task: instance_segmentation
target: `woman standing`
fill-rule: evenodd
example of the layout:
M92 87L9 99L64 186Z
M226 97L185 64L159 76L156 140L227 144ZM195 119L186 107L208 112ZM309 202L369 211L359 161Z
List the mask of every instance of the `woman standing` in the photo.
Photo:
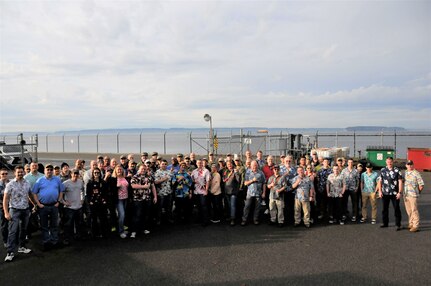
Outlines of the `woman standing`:
M123 168L119 165L116 165L112 174L109 178L109 182L108 183L110 187L111 196L111 204L116 201L116 209L118 213L118 231L121 238L126 238L127 234L124 230L125 211L128 197L129 184L125 177Z
M87 200L88 200L91 212L91 221L92 235L95 237L106 237L107 231L107 185L105 181L101 177L102 173L100 168L95 168L92 173L92 176L90 180L87 184Z

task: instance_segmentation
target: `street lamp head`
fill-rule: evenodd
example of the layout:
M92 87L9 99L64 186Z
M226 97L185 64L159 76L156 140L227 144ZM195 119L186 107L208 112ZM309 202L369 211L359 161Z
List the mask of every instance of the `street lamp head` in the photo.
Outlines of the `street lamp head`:
M208 122L209 121L211 120L211 116L209 114L205 114L204 116L204 120Z

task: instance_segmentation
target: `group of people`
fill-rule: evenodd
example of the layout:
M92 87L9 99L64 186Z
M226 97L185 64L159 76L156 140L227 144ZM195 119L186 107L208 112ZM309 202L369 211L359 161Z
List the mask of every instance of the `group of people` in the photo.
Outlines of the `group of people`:
M27 228L30 217L36 217L40 224L44 249L49 250L60 245L68 245L74 240L84 236L100 238L116 233L122 238L135 238L141 234L149 234L152 227L164 224L185 223L196 218L203 226L227 221L232 227L239 223L244 227L250 222L257 225L266 218L270 224L282 227L286 224L293 224L296 228L302 224L307 228L316 222L344 225L347 221L364 223L368 221L368 206L371 205L371 223L375 225L377 218L377 199L381 197L383 204L381 227L389 227L389 203L394 205L397 231L401 229L400 201L403 196L409 220L409 231L414 232L419 230L419 214L416 201L425 185L419 172L415 170L412 161L407 161L404 175L393 163L393 158L387 158L385 167L377 174L369 163L364 168L360 163L355 166L354 160L339 158L333 162L330 158L318 157L314 150L310 156L301 156L295 165L293 155L280 156L279 164L274 163L276 158L270 155L264 159L262 151L258 151L255 157L247 150L244 161L238 156L228 155L217 160L211 152L207 158L197 159L193 152L188 156L179 153L168 162L156 152L150 155L146 152L142 153L140 159L135 162L133 154L121 156L119 162L114 158L99 156L86 169L84 160L78 159L72 169L66 162L58 166L46 164L41 171L38 163L15 167L13 180L8 178L8 170L1 169L0 187L2 203L1 216L1 229L4 245L7 249L6 261L12 261L16 253L29 253ZM351 213L348 207L351 200Z

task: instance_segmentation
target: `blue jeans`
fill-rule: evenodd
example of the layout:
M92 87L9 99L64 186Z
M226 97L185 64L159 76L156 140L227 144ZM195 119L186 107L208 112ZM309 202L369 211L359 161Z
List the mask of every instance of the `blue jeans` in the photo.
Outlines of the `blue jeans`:
M119 199L117 203L118 221L118 229L120 234L124 232L124 228L125 212L127 200L125 199Z
M243 217L242 219L244 222L247 221L249 214L250 209L253 202L255 202L254 215L253 221L258 221L259 219L259 215L261 202L261 198L260 196L256 197L251 197L247 196L246 199L244 208Z
M68 208L64 208L64 217L65 237L66 239L70 240L74 237L75 231L76 229L76 235L78 236L80 235L81 225L82 210L81 208L76 210Z
M18 209L10 208L9 214L10 212L11 219L9 222L8 237L7 246L8 252L15 252L17 248L18 242L20 247L25 246L25 240L28 221L29 221L30 213L28 209Z
M4 243L7 243L8 237L8 223L9 221L5 218L3 209L0 209L0 218L1 230L2 238Z
M51 243L55 245L59 242L58 229L58 221L59 215L57 206L52 206L44 205L44 207L39 209L40 219L41 223L42 237L42 243L44 244Z
M149 219L151 207L152 202L150 201L145 200L143 201L134 201L133 204L133 211L132 226L131 231L134 232L140 232L142 228L146 230L150 229L149 228Z
M236 216L236 206L237 196L235 195L227 195L225 196L227 204L227 206L225 207L229 208L230 212L229 214L232 221L233 220L234 220Z
M201 221L203 224L207 224L209 222L208 213L208 201L207 199L208 195L196 194L194 196L196 199L198 203L199 209L199 214Z

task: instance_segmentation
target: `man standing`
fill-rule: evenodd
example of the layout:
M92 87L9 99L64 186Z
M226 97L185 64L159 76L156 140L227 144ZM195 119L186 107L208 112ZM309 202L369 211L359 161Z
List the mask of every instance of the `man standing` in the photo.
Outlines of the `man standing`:
M327 180L328 176L332 173L331 167L329 165L329 159L325 158L322 163L321 167L320 168L317 172L317 181L316 204L317 208L318 206L319 214L318 219L320 220L324 218L327 214L327 202L328 200L326 188Z
M343 185L343 178L340 173L340 167L336 164L333 168L333 172L328 176L326 186L328 200L329 224L337 223L339 221L340 225L344 225L344 221L341 219L342 209L342 199L344 190Z
M303 220L305 227L310 228L310 201L314 201L314 185L309 176L305 176L304 167L300 166L297 169L297 176L291 180L293 190L296 189L295 194L295 226L299 226L301 219L301 210L304 214L304 218Z
M358 172L354 167L353 163L354 163L352 158L349 158L347 164L348 162L348 167L341 171L341 175L343 178L343 220L345 220L347 216L348 212L348 202L349 196L351 199L352 207L352 211L351 222L355 222L358 215L357 193L360 179Z
M396 226L397 231L401 230L401 220L400 201L402 194L403 187L402 184L402 176L400 170L396 167L393 166L393 158L389 156L386 160L386 167L381 169L380 179L378 185L379 193L379 197L383 199L383 209L382 213L383 217L383 224L380 226L383 228L388 227L389 219L389 204L391 201L395 210Z
M244 184L247 188L247 193L246 200L244 208L242 221L241 225L244 226L246 225L250 209L253 202L255 203L254 212L254 218L253 220L255 225L259 225L259 214L261 202L261 198L265 198L266 188L265 184L266 180L264 175L259 169L259 164L255 161L251 161L251 170L245 174Z
M167 160L162 160L160 164L160 169L157 170L155 174L155 182L157 193L157 203L158 201L157 210L157 225L161 224L164 215L166 215L169 222L173 222L172 217L173 219L172 212L172 194L171 183L172 173L167 170Z
M362 217L360 222L363 223L367 221L367 212L368 202L370 202L372 207L371 218L371 223L376 225L377 211L376 189L377 183L378 175L373 169L372 165L369 163L367 163L366 168L366 172L362 173L361 177L362 209Z
M57 246L59 241L58 230L58 210L60 193L64 191L64 187L59 178L53 176L53 164L49 164L45 166L45 176L38 179L38 180L32 189L32 194L34 202L36 203L39 209L42 233L42 241L45 250L49 250L52 246Z
M25 243L26 231L29 218L29 196L31 192L30 183L24 179L24 170L22 166L17 166L15 169L15 179L8 183L5 188L3 205L5 217L9 222L9 226L7 246L7 255L5 259L6 263L12 261L14 257L14 254L19 242L18 253L24 253L26 254L31 252L31 250L25 247Z
M197 160L197 166L198 168L193 171L191 175L192 179L195 184L194 197L195 197L199 206L199 210L200 216L202 220L202 225L204 226L208 225L209 221L208 214L208 200L207 202L208 195L208 191L210 186L211 180L211 175L209 171L204 166L204 162L201 160Z
M270 189L269 202L270 220L270 224L275 224L277 219L279 227L282 227L284 224L284 192L286 188L286 180L281 176L279 171L281 167L277 166L272 166L273 175L268 180L267 188Z
M69 245L71 240L74 236L74 229L76 229L76 235L79 236L80 235L79 231L80 231L82 211L82 207L84 199L84 185L83 181L79 177L79 170L75 169L72 172L72 178L68 180L63 183L64 188L64 192L60 193L60 201L64 206L64 216L65 238L63 242L64 245ZM90 220L88 216L89 223L90 225Z
M409 228L410 232L415 232L419 231L420 218L419 213L417 206L417 200L424 187L424 182L419 172L414 169L414 164L412 160L408 160L406 164L407 169L405 173L404 180L404 201L406 210L409 220Z

